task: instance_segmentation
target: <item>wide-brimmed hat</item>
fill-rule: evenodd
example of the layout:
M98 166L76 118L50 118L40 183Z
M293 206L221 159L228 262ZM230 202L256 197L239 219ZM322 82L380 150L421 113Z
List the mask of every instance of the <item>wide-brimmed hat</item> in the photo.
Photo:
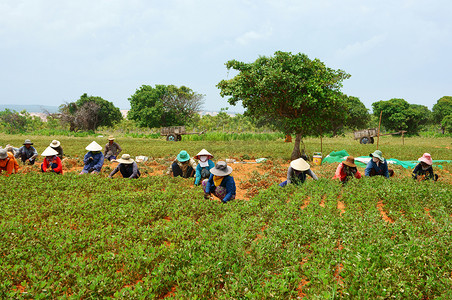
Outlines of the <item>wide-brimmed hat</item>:
M28 145L26 144L30 145L34 145L33 144L30 140L31 139L26 139L23 144L24 145Z
M127 164L132 164L134 161L130 156L129 154L123 154L120 159L115 160L120 163Z
M108 138L109 142L111 140L115 140L114 136L110 135Z
M310 169L310 165L302 158L298 158L298 159L291 161L290 166L294 169L298 171L305 171L309 169Z
M418 161L423 162L429 165L432 165L433 162L432 161L431 155L428 153L424 153L423 156L418 159Z
M42 152L41 156L53 156L58 154L58 152L56 150L49 146L50 147L48 147Z
M60 146L60 142L57 140L53 140L50 144L49 146L55 148Z
M88 145L85 149L88 151L102 151L103 148L95 141L94 141Z
M195 159L199 159L200 156L206 156L210 157L208 159L214 158L213 157L213 155L209 153L206 149L202 149L196 156L194 156Z
M8 157L7 150L5 149L0 149L0 159L6 159Z
M353 156L348 156L345 161L341 162L344 164L350 167L356 167L355 160Z
M232 167L226 165L228 164L224 161L218 161L215 166L214 168L210 169L211 174L218 176L226 176L232 173L233 170Z
M384 159L382 155L382 152L379 150L375 150L374 152L370 154L370 157L375 157L381 160L382 161L384 161Z
M177 155L177 160L180 162L184 162L189 160L190 158L189 153L188 155L187 151L183 150Z

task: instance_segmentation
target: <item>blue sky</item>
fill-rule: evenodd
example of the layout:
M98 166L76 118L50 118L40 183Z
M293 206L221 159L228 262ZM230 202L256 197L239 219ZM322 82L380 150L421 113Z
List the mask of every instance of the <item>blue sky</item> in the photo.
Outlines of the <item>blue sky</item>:
M374 101L402 98L411 103L425 105L431 109L440 97L452 94L452 18L452 0L402 0L398 1L318 0L205 1L185 0L148 1L140 0L80 0L74 1L32 0L1 0L0 8L0 104L50 105L54 106L77 100L83 93L104 98L122 109L130 108L128 98L142 85L169 84L184 85L205 96L204 109L211 111L230 106L220 95L216 85L220 80L234 77L225 67L225 62L232 59L251 62L260 56L271 56L277 50L306 54L312 59L318 58L331 68L344 70L353 76L344 82L343 92L358 97L369 109ZM228 111L243 112L242 106L231 106Z

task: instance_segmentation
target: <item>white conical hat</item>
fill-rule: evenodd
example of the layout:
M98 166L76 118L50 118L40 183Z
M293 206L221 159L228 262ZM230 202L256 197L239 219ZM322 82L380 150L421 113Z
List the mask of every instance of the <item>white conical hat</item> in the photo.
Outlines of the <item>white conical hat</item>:
M310 169L310 165L302 158L298 158L298 159L291 161L290 166L294 169L298 171L305 171L309 169Z
M210 156L210 158L213 158L213 155L209 153L206 149L202 149L195 157L194 155L194 158L199 159L199 157L204 155L205 156Z
M53 156L58 154L58 152L49 146L49 147L46 148L41 155L42 156Z
M94 141L88 145L85 149L88 151L102 151L103 148L95 141Z

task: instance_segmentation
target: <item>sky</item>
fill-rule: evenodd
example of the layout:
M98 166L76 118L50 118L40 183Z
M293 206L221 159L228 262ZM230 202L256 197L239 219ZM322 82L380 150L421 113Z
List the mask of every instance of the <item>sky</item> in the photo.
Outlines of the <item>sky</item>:
M401 97L410 103L424 105L431 109L440 97L452 94L452 0L378 0L258 0L168 0L164 1L144 0L79 0L75 1L47 0L0 0L0 104L15 104L57 106L78 100L82 94L102 97L122 109L130 109L129 98L143 85L170 84L189 87L197 93L205 95L203 109L207 111L218 111L225 107L231 112L243 112L243 106L230 106L216 86L222 79L231 79L235 74L225 68L226 61L234 59L245 62L253 62L260 56L271 56L277 51L307 54L311 59L318 58L331 68L344 70L352 76L344 81L342 91L348 95L357 97L370 109L373 102Z

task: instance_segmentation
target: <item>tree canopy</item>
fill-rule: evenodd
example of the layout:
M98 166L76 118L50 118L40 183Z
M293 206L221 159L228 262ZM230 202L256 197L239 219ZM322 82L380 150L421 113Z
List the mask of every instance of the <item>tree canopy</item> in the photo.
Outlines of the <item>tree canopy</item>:
M154 87L147 85L142 85L129 99L131 106L128 116L129 119L136 121L139 126L152 128L157 127L162 127L180 125L185 125L194 119L202 106L204 95L199 94L184 86L178 87L171 85L157 85Z
M426 106L408 103L405 99L394 98L386 101L381 100L372 104L373 113L376 117L380 117L380 112L382 112L382 125L388 130L396 131L405 130L409 133L418 133L420 126L429 123L431 112Z
M447 127L450 128L450 125L448 126L445 125L450 123L450 119L452 119L452 96L443 96L443 97L439 99L432 109L434 122L437 124L440 124L443 134L446 129L447 131Z
M221 91L221 97L230 96L228 102L232 105L236 105L240 101L246 110L245 114L259 118L264 118L278 129L287 134L296 134L295 146L292 155L293 160L301 155L300 148L300 142L306 135L319 135L332 130L338 123L342 124L346 119L345 109L349 107L346 103L347 96L341 93L342 81L350 77L345 71L328 68L318 59L310 60L306 54L276 51L273 57L262 56L252 63L246 63L235 60L231 60L226 63L227 70L234 69L240 73L231 79L220 81L217 86Z
M111 126L121 121L122 119L122 115L119 108L115 107L113 103L96 96L88 96L85 92L77 101L60 105L60 118L62 122L69 125L71 131L80 130L90 130L94 131L101 126Z

